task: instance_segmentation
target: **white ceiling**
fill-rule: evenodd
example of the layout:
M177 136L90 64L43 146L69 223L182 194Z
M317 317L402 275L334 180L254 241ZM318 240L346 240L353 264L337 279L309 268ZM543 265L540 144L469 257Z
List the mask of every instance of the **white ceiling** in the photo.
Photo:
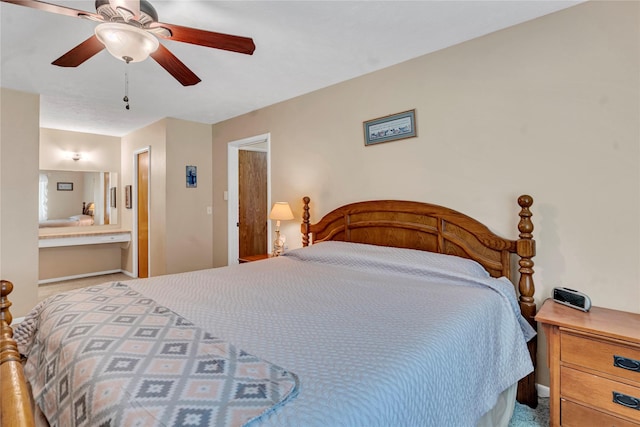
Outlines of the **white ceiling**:
M580 1L450 1L241 1L151 0L162 22L254 38L257 51L251 56L165 40L160 41L201 78L202 83L184 88L152 59L129 65L129 94L131 109L125 110L123 101L125 64L103 51L77 68L62 68L51 65L52 61L92 35L96 22L59 15L1 2L1 55L0 86L41 95L40 121L41 127L117 136L122 136L165 117L172 117L206 123L214 123L398 63L577 4ZM94 12L94 2L85 0L68 1L46 0L51 3Z

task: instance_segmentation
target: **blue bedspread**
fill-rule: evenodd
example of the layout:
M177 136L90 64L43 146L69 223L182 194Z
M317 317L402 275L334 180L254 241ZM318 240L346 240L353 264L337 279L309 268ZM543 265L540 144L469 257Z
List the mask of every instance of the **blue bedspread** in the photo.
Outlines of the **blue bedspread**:
M299 395L260 423L266 426L474 426L482 415L493 406L499 394L533 369L526 343L535 333L519 313L513 285L505 279L493 279L475 262L454 257L410 250L335 242L324 242L310 247L287 252L286 256L235 266L127 282L131 288L167 307L206 330L248 352L294 372L300 377Z

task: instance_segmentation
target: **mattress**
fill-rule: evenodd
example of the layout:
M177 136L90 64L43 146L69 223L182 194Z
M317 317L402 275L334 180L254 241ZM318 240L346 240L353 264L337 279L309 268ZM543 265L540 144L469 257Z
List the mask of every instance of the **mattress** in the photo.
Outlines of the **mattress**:
M483 414L493 407L502 392L534 369L525 344L535 333L519 313L514 287L507 279L492 279L478 263L456 257L411 250L336 242L325 242L306 248L290 251L281 257L230 267L129 282L129 286L163 304L239 347L296 373L300 379L299 395L265 421L266 426L304 426L475 425Z

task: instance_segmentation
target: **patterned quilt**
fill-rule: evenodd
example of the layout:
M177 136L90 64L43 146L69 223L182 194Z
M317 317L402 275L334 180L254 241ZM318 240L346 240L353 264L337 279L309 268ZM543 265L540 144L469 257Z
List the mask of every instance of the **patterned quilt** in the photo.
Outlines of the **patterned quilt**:
M28 356L25 373L32 386L35 399L52 426L237 426L250 424L262 418L295 396L298 391L298 379L295 374L251 355L197 327L184 318L120 283L113 283L56 295L38 305L16 329L15 336L21 353Z

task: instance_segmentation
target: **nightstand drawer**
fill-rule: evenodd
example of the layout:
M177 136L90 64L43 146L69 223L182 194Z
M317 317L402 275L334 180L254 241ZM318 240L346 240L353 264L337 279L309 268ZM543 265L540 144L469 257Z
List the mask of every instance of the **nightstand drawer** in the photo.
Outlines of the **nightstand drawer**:
M603 372L623 378L638 382L640 387L640 347L635 347L621 343L594 338L592 335L587 337L574 333L561 330L561 361Z
M630 419L640 423L640 410L629 408L613 401L613 392L622 393L640 401L640 387L634 387L594 375L566 367L561 367L560 380L560 393L563 397L583 403L596 409L601 409Z
M562 399L561 402L561 425L564 427L581 427L588 426L611 427L638 427L639 424L630 422L584 406Z

